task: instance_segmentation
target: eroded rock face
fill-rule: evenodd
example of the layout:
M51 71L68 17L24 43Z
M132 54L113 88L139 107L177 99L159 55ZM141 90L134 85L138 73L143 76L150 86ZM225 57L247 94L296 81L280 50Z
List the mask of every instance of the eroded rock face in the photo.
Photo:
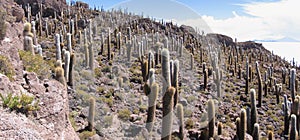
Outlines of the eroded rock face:
M0 92L3 96L7 96L8 93L13 93L13 95L27 94L35 97L36 100L39 100L39 107L41 108L27 117L23 114L9 111L7 108L0 107L0 138L27 139L68 139L75 140L79 139L73 128L70 123L68 115L69 111L67 89L63 85L58 82L54 80L48 80L40 81L37 77L35 73L26 73L25 81L22 86L19 85L14 82L10 82L8 78L4 75L0 73Z
M21 22L23 19L24 15L24 11L21 6L16 3L12 0L1 0L0 5L0 9L5 9L7 16L6 15L6 20L11 23L16 22L14 21L18 22Z

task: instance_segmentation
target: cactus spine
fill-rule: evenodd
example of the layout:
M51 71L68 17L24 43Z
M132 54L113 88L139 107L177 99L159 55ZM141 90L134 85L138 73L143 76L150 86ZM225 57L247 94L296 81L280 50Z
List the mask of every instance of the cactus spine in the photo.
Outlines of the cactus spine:
M148 96L148 112L147 112L148 114L147 119L146 128L150 134L151 132L154 124L155 116L156 106L156 102L158 94L158 92L159 88L157 83L153 83L151 87L151 91L150 94L146 95Z
M208 123L209 127L209 137L214 137L215 133L215 107L214 102L211 98L208 102L208 117L209 125Z
M94 126L94 122L95 110L95 100L92 96L90 99L89 113L88 118L88 129L89 131L93 131Z
M173 120L172 118L173 106L174 101L173 97L175 93L175 88L171 87L169 87L166 92L163 96L163 111L162 128L162 132L161 139L164 140L171 140L172 124Z
M162 61L162 68L163 84L163 92L165 92L171 85L170 70L170 58L168 49L163 49L161 53Z
M184 120L184 115L183 108L182 104L177 104L177 113L179 120L179 136L180 140L183 140L184 138L184 131L183 133L184 126L184 122L183 118Z

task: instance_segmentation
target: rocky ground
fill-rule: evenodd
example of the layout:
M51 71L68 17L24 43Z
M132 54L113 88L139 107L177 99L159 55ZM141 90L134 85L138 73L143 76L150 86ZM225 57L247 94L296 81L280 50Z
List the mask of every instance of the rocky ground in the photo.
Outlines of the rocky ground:
M235 121L239 117L242 108L251 108L250 94L245 93L246 79L246 62L248 57L250 69L249 91L253 87L258 95L258 75L255 69L256 60L259 64L263 87L262 106L257 108L261 139L267 139L268 130L274 132L274 139L281 139L288 138L283 134L284 126L284 113L282 109L283 95L287 95L288 99L292 101L289 86L289 73L282 77L282 68L294 68L291 64L268 51L260 44L253 42L234 42L232 38L218 34L201 34L186 26L177 27L171 23L163 23L122 11L91 11L87 9L77 8L79 4L86 6L83 2L69 8L63 0L52 4L47 1L42 8L50 15L44 13L42 35L38 35L38 43L43 47L43 60L35 59L38 63L30 61L31 65L38 64L38 71L30 71L26 62L26 55L22 56L20 52L23 48L23 25L26 18L26 14L19 4L24 5L29 1L18 1L18 4L10 0L0 1L0 8L6 11L6 21L7 28L6 35L0 46L0 54L6 58L0 64L13 68L14 76L9 76L7 70L1 69L1 73L0 93L6 96L10 93L17 95L26 94L34 97L38 102L39 109L25 114L11 110L4 106L0 106L0 138L27 139L88 139L160 139L162 131L163 105L162 100L164 93L163 89L162 64L155 64L155 80L159 87L159 93L156 106L156 117L151 135L145 127L147 118L148 98L144 92L144 84L150 81L143 81L141 64L138 51L139 43L143 43L143 58L148 59L148 52L155 52L158 45L161 49L169 45L170 59L179 61L179 92L178 103L183 104L184 118L184 139L205 139L204 135L208 128L207 101L213 99L215 106L215 126L222 122L223 126L223 133L214 137L216 139L235 139L236 131ZM72 48L77 60L74 66L74 85L65 87L54 79L55 47L55 33L61 33L64 26L68 26L68 18L74 19L76 14L78 18L78 29L72 41ZM83 29L89 30L89 18L92 18L92 38L94 63L94 70L86 66L84 33ZM95 109L95 122L94 131L87 131L90 100L91 96L96 100ZM64 19L57 13L57 19L61 24L46 37L45 20L55 25L54 12L60 13L65 8L65 15ZM180 123L175 108L174 110L172 127L173 139L178 139ZM218 89L214 76L216 72L214 66L218 67L221 72L221 97L218 97ZM108 43L107 38L110 33L113 56L112 60L108 60ZM205 61L208 74L207 88L205 90L203 67ZM39 12L39 4L31 2L33 15ZM118 40L116 34L120 32L122 37L120 49L117 44ZM128 62L128 46L131 46L131 60ZM67 49L67 39L60 45ZM280 96L280 102L276 103L276 93ZM252 139L252 133L248 132L247 139ZM130 36L126 27L131 27ZM184 48L181 55L179 47ZM279 85L281 90L276 92ZM295 89L299 91L297 83ZM240 65L241 74L238 73ZM264 95L267 88L268 94ZM300 109L297 114L299 119ZM179 38L183 37L183 43ZM81 30L82 36L78 35ZM296 81L300 80L298 75ZM285 84L282 79L286 79Z

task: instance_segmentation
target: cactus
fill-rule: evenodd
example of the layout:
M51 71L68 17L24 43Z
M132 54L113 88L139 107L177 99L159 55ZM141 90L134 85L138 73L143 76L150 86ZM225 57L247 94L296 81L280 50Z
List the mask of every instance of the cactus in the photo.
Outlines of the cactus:
M289 116L290 118L289 114L289 110L288 99L286 95L284 95L284 102L283 106L284 120L284 135L288 135L289 131Z
M171 85L170 70L170 58L168 49L163 49L161 53L162 61L162 69L163 85L163 92L165 92Z
M258 122L257 115L256 100L256 93L254 89L252 89L250 90L251 102L251 118L250 116L251 120L251 125L250 129L252 130L248 131L252 133L254 129L253 126L254 128L254 124Z
M292 69L291 72L291 93L292 101L296 100L295 99L296 94L295 96L296 93L295 92L295 87L296 73L296 69Z
M297 97L292 104L291 114L292 114L298 115L299 109L299 104L300 106L299 101L299 100Z
M159 88L157 83L153 83L151 87L151 91L149 95L147 95L148 97L148 108L146 126L146 128L150 134L151 132L154 124L155 116L156 106L156 102L158 95Z
M208 123L209 127L209 137L214 137L215 133L215 107L214 102L211 98L208 102L208 117L209 125Z
M223 124L220 122L218 124L218 135L222 135Z
M239 78L237 79L242 79L242 74L241 65L239 63L238 68L238 76Z
M204 71L204 90L208 89L207 88L208 78L208 70L206 68Z
M259 125L260 124L256 123L255 122L252 135L253 139L254 140L260 140L259 126Z
M74 53L72 53L70 57L69 73L69 84L68 85L72 87L74 84L74 80L73 76L74 70L74 66L76 62L75 63L76 59Z
M72 53L72 34L71 33L67 33L67 49L70 53L71 55Z
M108 53L107 51L108 55L107 53L108 57L107 55L109 61L110 59L111 61L111 36L110 29L108 29L107 43L107 49Z
M151 68L149 72L149 83L151 87L154 82L155 84L155 69Z
M256 71L258 78L258 107L261 107L262 103L262 81L260 72L259 68L259 64L256 60Z
M58 66L55 68L55 79L61 83L65 86L66 86L66 81L64 75L64 69L62 67Z
M161 139L164 140L171 140L172 124L173 120L172 118L173 106L174 101L173 97L175 93L175 88L169 86L167 90L163 96L163 110L162 127L162 132Z
M245 82L246 80L245 89L245 94L248 95L249 89L249 68L248 59L247 57L246 66L246 73Z
M31 22L32 28L31 30L33 34L33 44L36 45L37 45L37 41L36 32L35 25L36 25L35 21L33 21Z
M239 121L241 121L239 117L235 119L237 120L235 121L236 125L236 138L239 139L240 138L240 134L241 128L240 130L241 124L240 126L241 122Z
M88 51L89 49L89 68L92 72L94 69L94 56L93 43L90 43L89 46Z
M191 65L190 69L193 70L194 62L194 58L192 52L190 55L190 67Z
M24 37L27 36L33 37L33 34L31 32L31 23L27 22L24 24L23 35Z
M132 37L131 34L131 28L129 27L127 27L127 32L128 38L130 41Z
M179 62L180 61L176 60L174 62L173 74L172 83L171 82L172 88L173 86L176 90L174 96L174 107L175 107L178 101L179 93L178 76L179 78Z
M275 84L275 89L276 101L278 105L280 102L280 98L281 86L279 84Z
M93 131L94 125L95 110L95 100L92 96L90 99L89 111L88 120L88 127L87 127L89 131Z
M268 131L268 140L273 140L274 138L274 133L272 131Z
M38 50L38 54L42 57L43 57L43 53L41 52L43 52L41 46L39 44Z
M241 110L240 119L240 124L239 133L240 131L239 136L239 140L245 140L246 135L247 121L246 110L244 109Z
M141 60L141 65L142 73L143 81L146 82L148 78L148 61L146 60L142 61Z
M24 50L27 51L31 52L32 55L35 55L34 50L33 44L32 37L28 36L25 36L24 39Z
M297 128L296 124L297 126L297 118L295 114L292 114L291 117L291 128L289 136L289 140L298 140L298 135Z
M180 140L183 140L184 138L184 131L183 133L184 126L184 122L183 118L184 120L184 115L183 108L182 104L177 104L177 113L179 121L179 136Z
M204 61L202 64L202 71L204 75L205 73L206 67L206 63Z
M131 57L132 53L131 55L132 51L132 46L131 42L129 43L127 43L127 61L130 62L131 61Z
M64 63L65 62L64 68L65 74L65 78L68 83L69 77L69 73L70 59L70 54L68 50L67 52L66 50L65 55L64 61L65 59Z
M61 60L61 52L60 39L60 35L58 34L56 34L55 37L56 53L56 60Z

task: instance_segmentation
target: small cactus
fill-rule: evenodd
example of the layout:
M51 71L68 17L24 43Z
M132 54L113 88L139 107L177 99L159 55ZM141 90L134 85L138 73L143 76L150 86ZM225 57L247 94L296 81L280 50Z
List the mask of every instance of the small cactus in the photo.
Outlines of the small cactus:
M255 122L252 135L253 139L254 140L260 140L259 126L259 125L260 124L256 123Z
M223 124L220 122L218 124L218 135L222 135Z
M58 66L55 68L55 79L61 83L65 86L66 86L66 81L64 75L64 69L62 67Z
M183 140L184 138L184 131L183 133L184 126L184 122L183 118L184 120L184 115L183 108L182 104L177 104L177 113L179 120L179 136L180 140Z
M215 133L215 107L214 102L211 98L208 102L208 117L209 125L208 123L209 127L209 137L214 137Z
M162 126L162 130L161 139L164 140L171 140L172 126L173 119L172 118L173 106L174 101L173 97L175 93L175 88L171 87L169 87L165 93L163 97L163 111Z
M92 96L90 99L89 111L88 120L88 129L89 131L93 131L94 127L94 123L95 111L95 100Z

